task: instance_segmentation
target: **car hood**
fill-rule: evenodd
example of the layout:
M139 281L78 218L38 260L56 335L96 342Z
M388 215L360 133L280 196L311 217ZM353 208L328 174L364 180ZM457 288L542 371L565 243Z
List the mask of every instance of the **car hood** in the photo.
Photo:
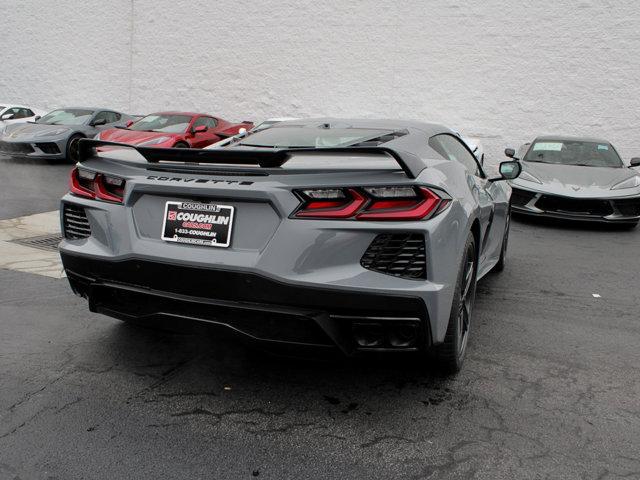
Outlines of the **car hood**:
M532 187L536 190L555 194L580 197L592 197L631 194L637 189L610 190L613 186L628 178L640 174L631 168L589 167L553 164L534 162L522 162L523 171L532 175L542 182L542 185L520 179L515 180L512 184Z
M157 132L153 132L137 131L122 129L111 129L103 132L100 136L101 140L131 144L138 144L157 138L162 137L175 138L181 135L180 134Z
M70 132L75 130L77 126L56 125L25 123L19 124L9 124L5 133L5 137L6 139L18 141L18 140L29 139L35 137L46 137L48 133L52 136L56 136L64 134L63 132L59 133L54 133L63 130Z

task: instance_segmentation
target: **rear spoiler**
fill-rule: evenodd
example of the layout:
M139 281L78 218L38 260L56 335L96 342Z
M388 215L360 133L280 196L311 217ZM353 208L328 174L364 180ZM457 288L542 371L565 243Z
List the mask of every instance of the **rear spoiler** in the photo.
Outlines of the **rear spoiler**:
M281 166L291 159L293 155L301 153L322 155L331 154L374 154L392 157L409 178L415 179L425 167L424 162L415 154L386 147L355 147L321 148L231 149L220 148L207 150L179 148L164 148L144 147L114 142L90 139L80 139L79 144L79 162L95 156L97 147L126 148L135 150L150 163L157 163L161 161L192 163L203 163L237 165L255 165L265 168L276 168Z

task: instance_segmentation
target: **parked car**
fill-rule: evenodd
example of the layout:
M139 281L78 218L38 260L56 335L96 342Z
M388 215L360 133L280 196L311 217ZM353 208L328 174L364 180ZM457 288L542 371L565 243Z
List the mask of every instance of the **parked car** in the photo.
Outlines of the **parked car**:
M543 136L535 139L524 151L522 162L523 170L521 175L513 181L512 208L514 212L530 215L570 219L624 224L633 227L640 221L640 174L634 168L640 166L640 158L632 159L628 168L612 144L605 139L550 136ZM513 148L505 151L508 156L518 158Z
M133 147L94 153L104 142L82 140L80 164L71 173L69 193L62 200L62 260L73 292L88 299L91 310L129 321L198 321L224 327L268 345L284 344L339 351L349 355L371 352L429 352L445 372L456 372L462 365L471 325L477 279L504 266L509 229L509 188L503 180L517 177L521 164L515 160L501 163L499 177L488 179L476 158L458 136L444 126L411 121L314 119L283 123L253 134L230 148L203 150Z
M204 148L209 149L223 147L230 145L234 142L239 140L247 135L269 128L284 121L298 120L294 117L280 117L278 118L271 118L257 124L252 128L250 130L242 129L239 130L238 134L231 137L226 138Z
M96 138L101 140L143 146L183 148L204 148L220 140L237 134L240 129L250 129L254 125L250 122L246 122L235 124L220 118L200 113L178 112L159 112L144 117L126 126L101 132Z
M80 107L54 110L33 123L20 124L6 126L0 138L0 152L15 157L44 158L59 160L66 159L73 162L78 160L78 141L83 138L92 138L101 130L119 125L123 125L130 119L128 115L108 109Z
M37 120L41 116L43 115L43 112L34 108L20 105L1 103L0 106L0 133L6 126L18 123L24 123Z

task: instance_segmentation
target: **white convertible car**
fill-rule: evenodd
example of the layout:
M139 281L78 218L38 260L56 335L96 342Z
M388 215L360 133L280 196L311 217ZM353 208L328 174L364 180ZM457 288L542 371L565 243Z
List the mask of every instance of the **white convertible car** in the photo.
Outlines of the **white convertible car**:
M17 123L25 123L28 121L35 121L45 113L41 111L30 107L5 103L0 102L0 133L6 126Z

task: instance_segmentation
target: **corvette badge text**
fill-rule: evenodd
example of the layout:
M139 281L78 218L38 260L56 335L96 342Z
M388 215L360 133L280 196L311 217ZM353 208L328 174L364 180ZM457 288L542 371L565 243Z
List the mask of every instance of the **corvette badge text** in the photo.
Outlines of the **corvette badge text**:
M251 185L255 182L247 181L226 180L210 179L188 178L177 177L155 176L147 176L147 180L151 180L169 182L194 183L200 183L198 184L207 183L217 184L236 185Z

